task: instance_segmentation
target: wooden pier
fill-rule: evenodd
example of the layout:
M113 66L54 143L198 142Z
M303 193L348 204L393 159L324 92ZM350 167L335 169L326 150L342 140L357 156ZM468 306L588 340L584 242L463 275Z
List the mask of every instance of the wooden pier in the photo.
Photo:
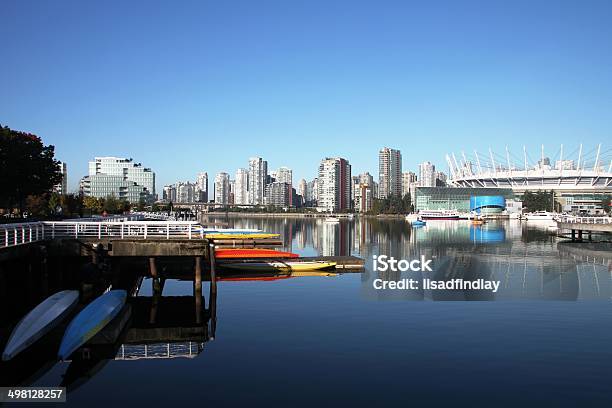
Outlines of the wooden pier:
M561 233L558 235L569 238L573 241L582 241L586 238L588 241L592 241L595 234L608 238L612 237L612 217L578 217L568 216L566 217L562 217L556 220L558 231L568 231L566 234Z

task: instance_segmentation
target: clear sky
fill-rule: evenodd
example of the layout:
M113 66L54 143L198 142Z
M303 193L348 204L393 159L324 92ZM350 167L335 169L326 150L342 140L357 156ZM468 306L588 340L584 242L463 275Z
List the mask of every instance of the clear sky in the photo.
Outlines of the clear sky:
M294 180L314 178L321 157L344 156L352 163L354 174L368 170L377 178L378 150L385 145L402 150L405 171L417 169L417 163L428 159L446 171L446 152L488 151L489 146L503 154L506 144L521 158L523 144L537 158L541 143L556 153L561 142L567 146L604 144L609 153L612 125L612 1L367 1L147 1L10 1L0 2L0 124L35 133L56 147L56 157L68 163L70 189L74 189L94 155L114 155L131 157L156 171L158 187L179 180L195 179L197 171L208 171L211 180L219 170L233 174L238 167L247 167L249 156L263 156L271 169L284 165L294 169Z

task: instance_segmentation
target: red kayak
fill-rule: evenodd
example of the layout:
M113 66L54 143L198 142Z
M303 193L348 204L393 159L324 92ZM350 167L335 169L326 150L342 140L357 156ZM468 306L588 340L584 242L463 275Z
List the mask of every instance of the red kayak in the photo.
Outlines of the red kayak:
M240 258L244 259L259 258L296 258L300 255L293 253L280 251L269 249L255 248L251 249L235 248L229 249L217 249L214 256L218 259L233 259Z

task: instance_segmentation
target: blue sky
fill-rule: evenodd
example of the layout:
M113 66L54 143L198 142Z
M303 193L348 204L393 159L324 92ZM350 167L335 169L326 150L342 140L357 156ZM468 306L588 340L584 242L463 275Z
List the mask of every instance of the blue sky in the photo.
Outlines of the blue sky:
M0 47L0 124L35 133L56 147L56 156L68 163L71 189L87 171L87 161L98 155L130 156L157 171L158 187L179 180L194 179L198 171L234 173L237 167L246 167L249 156L263 156L271 169L284 165L294 169L294 178L314 178L321 157L344 156L352 163L354 174L368 170L377 177L378 151L384 145L402 150L405 170L416 170L418 162L430 160L445 171L444 153L494 149L503 154L506 144L520 157L523 144L537 157L541 143L556 152L560 143L573 148L581 142L590 147L600 142L609 150L612 120L612 1L318 1L138 2L26 1L1 2Z

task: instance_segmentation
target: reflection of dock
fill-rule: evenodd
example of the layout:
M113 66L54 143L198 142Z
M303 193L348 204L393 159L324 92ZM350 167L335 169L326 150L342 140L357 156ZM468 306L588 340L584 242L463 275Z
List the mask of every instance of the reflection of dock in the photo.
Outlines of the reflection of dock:
M184 358L194 358L202 352L204 343L189 341L188 342L172 343L134 344L122 344L114 360L130 360L128 361L147 359L161 359Z
M557 248L562 255L569 256L575 260L579 260L584 262L602 265L610 267L612 266L612 244L602 243L587 243L562 242L557 244Z

